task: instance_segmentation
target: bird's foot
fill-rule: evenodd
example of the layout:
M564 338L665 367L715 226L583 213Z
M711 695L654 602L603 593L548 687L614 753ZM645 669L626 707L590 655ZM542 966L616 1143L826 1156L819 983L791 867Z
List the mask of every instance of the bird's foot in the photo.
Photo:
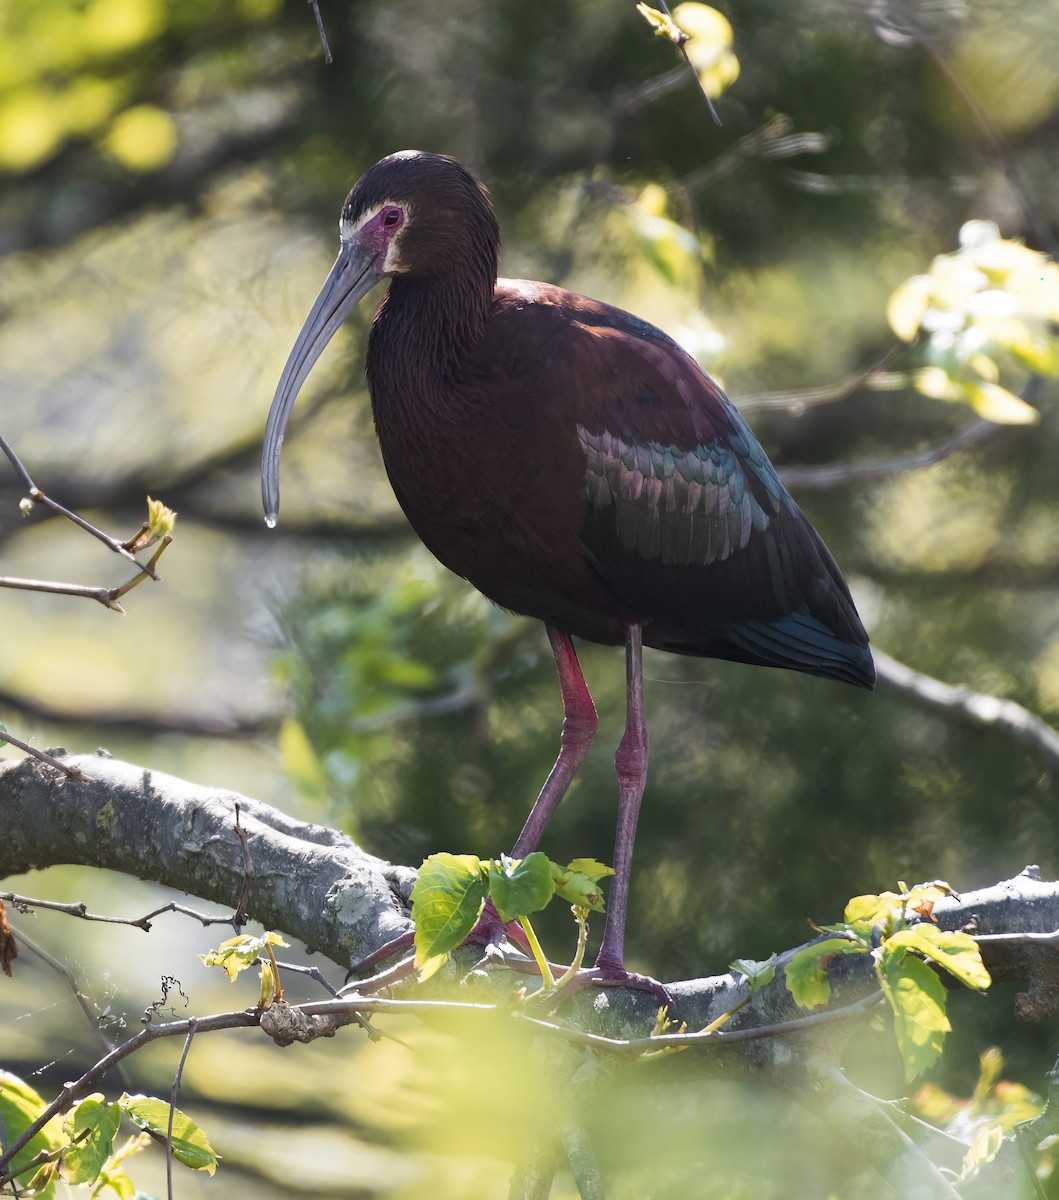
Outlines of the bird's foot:
M672 1018L675 1010L674 1001L663 984L652 977L626 970L623 964L597 961L593 967L580 969L561 985L553 998L558 1002L590 987L607 988L629 988L648 992L656 998L660 1007L665 1007Z

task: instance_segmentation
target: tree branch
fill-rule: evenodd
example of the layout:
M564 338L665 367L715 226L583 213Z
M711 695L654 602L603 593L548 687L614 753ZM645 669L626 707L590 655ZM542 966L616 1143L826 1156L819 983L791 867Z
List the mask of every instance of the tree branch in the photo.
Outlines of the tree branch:
M76 782L30 760L0 762L0 876L61 863L75 863L118 870L226 905L236 904L245 875L242 844L234 825L237 805L255 871L247 908L269 928L283 929L342 965L403 933L410 926L404 907L415 873L368 855L340 832L294 820L259 802L227 791L202 787L105 756L68 755L60 749L52 753L62 764L82 769L91 782Z
M1039 761L1052 771L1059 769L1059 733L1041 718L1013 700L1005 700L961 686L948 684L910 667L874 647L873 654L880 683L898 692L923 708L951 719L958 719L989 728L999 729L1030 750Z
M406 905L416 872L371 856L336 830L292 819L267 805L229 791L207 788L101 755L70 755L55 749L59 761L92 776L90 782L75 782L32 760L0 760L0 876L68 862L114 869L228 906L235 905L248 878L242 842L234 825L237 803L253 869L247 900L248 917L299 939L342 966L385 945L410 928ZM1049 934L1059 928L1059 883L1042 883L1032 868L1020 876L971 895L939 902L934 914L945 929L971 926L976 934L1009 936L983 939L982 953L994 978L1030 982L1027 1012L1051 990L1059 961L1059 939L1011 939L1010 934ZM737 972L666 984L682 1017L693 1031L742 1005L725 1027L727 1033L806 1019L786 990L781 969L799 947L779 955L777 978L747 1001L746 979ZM575 996L568 1003L587 1012L586 1030L609 1036L625 1022L650 1027L657 1005L647 993L621 988ZM841 956L831 967L835 1008L853 1004L878 988L868 956ZM475 967L479 953L471 947L452 966L453 973Z

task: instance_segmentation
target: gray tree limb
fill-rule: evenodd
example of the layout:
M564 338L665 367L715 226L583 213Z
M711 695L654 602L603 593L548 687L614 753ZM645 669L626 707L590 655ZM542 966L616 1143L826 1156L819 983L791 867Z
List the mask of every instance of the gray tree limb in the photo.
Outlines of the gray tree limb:
M234 908L248 883L244 906L251 918L296 938L343 967L409 931L408 900L416 872L369 855L337 830L293 819L260 802L229 790L208 788L106 756L69 754L60 749L53 752L64 765L82 770L89 782L75 781L34 760L0 760L0 878L35 868L71 863L118 870ZM1034 867L1013 879L936 905L935 915L943 928L969 928L978 938L993 977L1027 982L1023 1016L1043 1016L1059 991L1059 883L1041 881ZM746 983L741 973L731 972L666 985L689 1027L698 1029L747 1000ZM582 1029L614 1037L652 1020L657 1002L649 993L609 988L606 1004L594 1007ZM783 984L782 967L798 947L781 953L776 981L760 991L725 1026L726 1030L748 1029L803 1018ZM831 970L836 1008L861 1000L878 986L867 955L836 958ZM248 882L236 819L236 806L253 868Z
M235 908L245 877L242 843L236 831L236 805L254 867L246 907L253 918L293 936L343 965L407 931L411 925L404 907L415 873L369 855L336 830L291 819L271 807L234 792L204 787L102 755L70 755L60 750L55 753L66 765L79 767L90 781L78 783L33 760L0 760L0 877L57 864L77 864L117 870Z

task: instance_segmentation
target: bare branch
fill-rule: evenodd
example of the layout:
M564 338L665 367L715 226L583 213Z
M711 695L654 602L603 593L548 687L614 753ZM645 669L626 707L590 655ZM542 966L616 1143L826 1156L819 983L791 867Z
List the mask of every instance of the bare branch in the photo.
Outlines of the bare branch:
M892 373L881 370L897 351L896 345L868 366L852 372L835 383L813 388L755 393L731 397L732 401L743 413L763 411L782 410L798 415L808 409L843 400L860 386L879 389L892 390ZM904 377L902 373L901 378L903 386Z
M2 891L0 895L0 900L8 902L22 912L38 908L62 913L85 921L130 926L149 932L151 928L151 922L160 915L170 912L183 914L199 921L202 926L207 927L216 924L234 925L237 914L206 914L176 902L170 902L154 909L140 918L126 918L90 913L83 902L63 903L24 896L10 891Z
M324 60L327 65L332 65L333 59L319 7L319 0L308 0L314 14L319 35L324 53Z
M932 466L958 452L981 446L1001 436L1008 427L982 420L913 454L891 458L822 465L792 465L781 468L779 473L785 484L793 490L823 490L855 483L879 482L906 472Z
M34 482L8 442L0 435L0 449L8 459L27 491L26 500L32 504L40 505L69 521L98 539L112 551L130 561L141 570L145 570L135 557L123 544L46 495ZM54 584L43 586L36 590L59 590L65 586ZM26 581L21 583L6 584L5 586L23 586Z
M184 1066L195 1034L198 1028L196 1018L191 1018L180 1058L178 1063L170 1093L169 1104L169 1116L165 1140L166 1162L167 1196L168 1200L174 1200L172 1169L174 1156L173 1151L173 1126Z
M69 766L46 752L38 749L12 735L5 730L0 729L0 740L20 750L40 762L61 772L68 778L81 782L88 782L91 778L84 774L79 768Z
M1050 770L1059 770L1059 732L1041 718L1013 700L1005 700L961 686L948 684L899 662L883 651L872 648L880 683L893 689L929 711L989 728L999 729L1027 748Z

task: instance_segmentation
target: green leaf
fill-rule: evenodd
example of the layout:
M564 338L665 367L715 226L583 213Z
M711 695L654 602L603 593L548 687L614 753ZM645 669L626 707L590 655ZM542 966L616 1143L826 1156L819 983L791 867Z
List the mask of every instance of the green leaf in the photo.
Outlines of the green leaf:
M887 307L887 316L892 329L901 340L911 343L918 334L922 320L930 305L934 290L934 282L930 276L920 275L905 280L893 293Z
M751 996L774 979L777 955L773 954L769 959L760 961L747 959L737 960L731 964L731 970L739 972L746 978Z
M1027 336L1006 344L1006 348L1021 365L1038 374L1053 376L1059 374L1059 344L1054 340L1047 341Z
M830 998L830 988L826 970L828 961L835 956L854 953L865 953L867 948L861 942L840 938L830 938L805 947L797 952L785 967L786 986L796 1004L804 1008L813 1009L826 1004Z
M1001 424L1026 424L1038 422L1040 418L1039 411L1005 388L997 384L982 381L966 383L962 385L968 401L980 417Z
M220 966L233 984L241 972L256 964L260 957L269 958L265 946L272 945L284 947L289 945L278 933L267 931L260 936L240 935L227 940L216 949L199 956L206 967Z
M985 990L990 986L991 978L982 960L980 950L973 937L963 932L941 930L935 925L924 923L899 931L887 940L882 949L883 956L899 950L914 950L946 970L967 987L977 990Z
M204 1170L210 1175L214 1174L217 1164L217 1157L204 1131L177 1108L173 1111L172 1145L174 1157L185 1165L196 1170ZM121 1096L118 1103L129 1118L139 1127L164 1138L168 1132L171 1108L168 1103L156 1098L142 1095L131 1096L126 1093Z
M505 923L538 911L548 904L556 890L552 875L552 864L545 854L537 851L520 860L512 860L506 857L490 862L488 868L489 894L501 919Z
M475 855L455 855L443 852L429 856L424 862L412 891L412 917L415 923L415 962L417 968L423 968L429 959L447 954L462 943L474 927L487 892L485 866Z
M568 863L565 870L584 875L594 882L606 877L612 876L616 873L613 868L592 858L576 858Z
M121 1113L117 1104L107 1104L101 1094L93 1094L81 1101L67 1116L64 1122L64 1129L73 1144L62 1153L59 1173L61 1178L73 1185L91 1183L96 1180L113 1149L114 1138L120 1123Z
M993 1161L1002 1148L1004 1141L1004 1128L999 1122L991 1122L981 1126L976 1130L971 1144L963 1160L959 1181L963 1182L975 1177L982 1167Z
M598 885L599 879L614 874L613 869L589 857L572 860L565 869L552 862L550 866L555 895L576 907L602 913L605 907L602 892Z
M844 920L851 925L863 925L870 929L881 923L889 927L899 923L903 915L904 899L902 895L887 891L880 894L870 894L853 897L847 904L844 913Z
M7 1144L18 1138L48 1107L38 1093L29 1085L13 1074L0 1070L0 1115ZM54 1118L31 1138L29 1142L14 1158L10 1166L17 1172L26 1168L30 1161L39 1153L55 1150L64 1143L59 1120Z
M637 10L652 28L656 36L664 37L678 45L686 40L686 36L679 28L669 15L644 3L637 3Z
M904 1061L906 1082L910 1082L930 1067L941 1054L945 1036L951 1027L946 1015L946 997L944 987L930 966L921 959L901 952L880 955L877 969L883 991L894 1013L895 1035Z
M147 497L148 523L151 534L156 540L160 540L164 537L171 535L177 518L177 514L160 501Z

